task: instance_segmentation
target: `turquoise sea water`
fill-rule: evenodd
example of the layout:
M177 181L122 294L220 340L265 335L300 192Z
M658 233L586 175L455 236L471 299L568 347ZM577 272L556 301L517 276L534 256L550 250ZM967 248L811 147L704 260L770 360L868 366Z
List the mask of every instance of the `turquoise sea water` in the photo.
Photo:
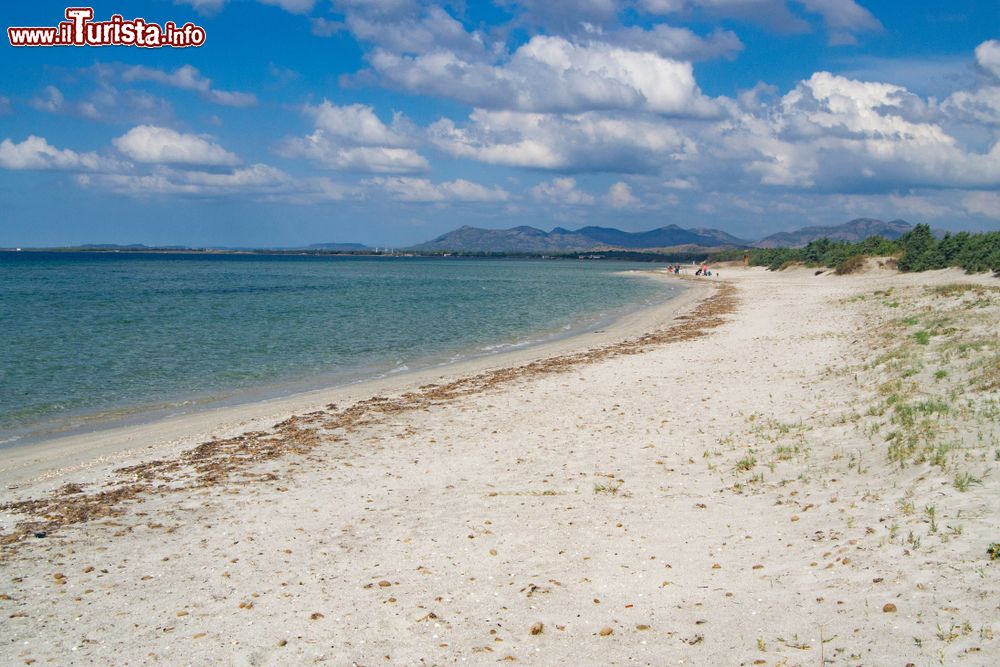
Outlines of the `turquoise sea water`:
M155 410L184 411L209 402L288 393L303 388L344 383L495 352L598 325L629 308L670 299L680 288L621 272L651 266L605 262L432 258L0 252L0 443L13 443L27 434L65 430Z

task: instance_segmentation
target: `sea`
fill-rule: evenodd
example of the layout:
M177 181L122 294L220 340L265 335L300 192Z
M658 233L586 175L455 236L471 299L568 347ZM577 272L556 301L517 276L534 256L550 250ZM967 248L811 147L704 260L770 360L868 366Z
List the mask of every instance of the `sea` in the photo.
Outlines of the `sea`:
M108 252L0 252L0 447L10 447L69 432L94 429L121 421L179 414L217 405L287 395L319 387L336 386L503 352L601 328L631 311L675 298L683 288L641 274L656 265L608 261L427 257Z

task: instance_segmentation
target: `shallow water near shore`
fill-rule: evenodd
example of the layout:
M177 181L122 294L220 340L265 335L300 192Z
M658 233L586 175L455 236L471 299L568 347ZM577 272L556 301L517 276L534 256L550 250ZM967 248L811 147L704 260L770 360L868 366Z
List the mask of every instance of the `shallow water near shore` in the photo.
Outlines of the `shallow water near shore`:
M675 298L682 288L626 272L649 270L653 265L609 262L379 257L344 257L122 253L0 253L0 409L0 448L53 434L97 427L110 422L181 413L212 405L248 401L321 387L345 384L516 349L599 328L631 310Z

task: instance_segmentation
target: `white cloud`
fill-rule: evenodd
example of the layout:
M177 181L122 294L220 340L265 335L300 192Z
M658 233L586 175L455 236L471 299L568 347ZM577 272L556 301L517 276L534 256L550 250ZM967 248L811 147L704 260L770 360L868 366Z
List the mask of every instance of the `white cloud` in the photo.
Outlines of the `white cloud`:
M248 198L254 200L299 205L309 205L352 198L360 196L359 188L324 178L295 179L279 169L265 164L254 164L221 172L181 169L156 164L149 173L104 173L79 175L76 182L83 187L99 188L122 196L137 197L157 196L211 198Z
M598 26L586 26L585 35L579 38L615 45L635 51L646 51L656 53L665 58L677 60L704 60L721 57L731 57L745 47L734 32L717 28L705 38L686 28L679 28L660 23L646 30L638 26L605 30Z
M14 143L8 138L0 142L0 167L15 170L67 170L72 171L105 169L115 165L114 161L103 158L93 152L81 153L68 149L58 149L49 144L45 138L31 135L20 143Z
M446 51L477 57L484 54L485 38L477 31L467 32L462 24L441 7L433 6L426 9L422 16L417 17L406 14L389 17L368 11L348 11L344 22L351 32L360 40L371 43L388 52L419 54Z
M343 30L345 26L342 22L329 20L321 17L315 17L310 19L311 30L312 34L321 37L329 37Z
M994 40L989 40L980 44L975 50L976 59L979 66L996 78L1000 80L1000 41Z
M696 182L693 179L677 178L665 180L662 184L662 186L669 189L682 190L690 190L699 188Z
M982 187L1000 184L1000 142L981 154L966 149L940 125L930 120L936 116L924 101L901 87L889 84L856 81L820 71L785 95L777 106L761 117L733 110L733 118L716 126L714 158L741 161L763 184L832 190L888 190L900 187Z
M44 95L33 97L28 103L37 110L55 113L63 107L65 97L60 90L54 86L49 85L44 88Z
M950 115L974 123L989 125L1000 126L1000 86L987 86L971 91L957 91L949 96L942 105L942 109Z
M1000 221L1000 193L996 192L989 192L979 191L965 194L962 199L961 205L968 212L972 214L979 215Z
M640 202L633 194L629 185L623 182L617 182L610 187L605 199L608 204L615 208L635 208L640 206Z
M184 65L171 72L159 69L139 65L127 68L122 76L125 82L150 81L175 88L199 92L204 99L209 102L227 106L242 107L254 106L257 102L256 96L251 93L218 90L212 87L211 80L200 73L198 69L190 65Z
M258 0L261 4L277 6L291 13L306 14L312 10L316 0Z
M509 200L510 194L498 186L490 188L462 179L433 184L429 179L406 177L377 177L367 180L366 184L376 186L383 190L396 200L410 202L444 202L448 201L471 202L497 202Z
M304 137L287 139L278 151L284 157L304 157L325 168L337 170L379 173L409 173L425 171L430 167L426 159L414 150L404 148L343 146L331 141L329 137L320 131Z
M882 30L882 25L869 11L852 0L796 0L810 11L822 15L824 22L830 33L829 41L833 44L851 44L856 43L855 32L864 31L875 31Z
M534 199L552 204L569 205L589 205L595 203L595 198L591 195L578 189L576 179L569 177L555 178L550 181L540 183L533 187L530 192Z
M697 146L666 121L659 117L592 113L568 115L525 113L476 109L470 116L468 125L458 126L449 119L441 119L427 130L434 145L453 155L499 165L571 171L602 171L631 172L654 171L666 164L682 160L697 152Z
M463 59L450 51L439 51L425 55L405 56L378 49L369 59L375 70L391 82L408 90L452 98L478 107L541 112L570 112L623 109L647 111L680 116L705 117L718 114L718 106L702 94L695 81L692 64L663 57L651 51L638 51L596 42L584 45L572 43L561 37L535 36L515 52L508 63L498 66Z
M393 127L389 127L381 121L370 106L359 104L337 106L324 99L322 104L315 106L305 106L305 113L313 118L316 127L331 136L350 141L357 145L382 146L402 146L412 143L406 133L414 131L411 123L401 114L395 114L393 121Z
M337 106L325 100L319 106L305 106L304 112L313 119L316 130L307 136L286 139L279 148L279 153L287 157L304 157L325 168L341 170L377 173L410 173L428 170L429 162L411 147L416 129L403 114L395 114L391 126L382 122L371 107L360 104Z
M227 0L175 0L176 3L181 4L186 4L190 5L200 12L205 13L214 13L221 9L225 4Z
M290 182L290 178L278 169L262 164L256 164L226 172L219 173L178 169L162 166L155 167L149 174L108 173L82 176L77 179L84 186L96 186L122 195L137 196L155 194L201 196L210 196L277 191L283 191Z
M146 163L224 166L236 165L240 158L216 144L196 135L180 133L168 128L145 125L140 125L112 141L115 147L125 155L138 162Z

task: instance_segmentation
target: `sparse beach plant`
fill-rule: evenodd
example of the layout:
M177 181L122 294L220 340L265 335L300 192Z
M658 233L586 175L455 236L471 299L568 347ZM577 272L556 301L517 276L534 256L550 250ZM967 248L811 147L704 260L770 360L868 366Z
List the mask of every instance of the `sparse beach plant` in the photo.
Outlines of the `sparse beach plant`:
M955 475L953 484L955 488L961 492L967 492L972 485L982 484L982 479L974 476L967 472L960 472Z
M925 513L928 517L930 522L930 526L929 531L932 534L936 533L938 529L936 521L936 507L933 505L929 505L925 507Z
M594 494L603 494L615 496L619 494L622 484L621 482L606 483L595 484L594 489Z
M756 464L756 460L752 451L752 449L737 462L736 467L737 470L742 472L751 470Z

